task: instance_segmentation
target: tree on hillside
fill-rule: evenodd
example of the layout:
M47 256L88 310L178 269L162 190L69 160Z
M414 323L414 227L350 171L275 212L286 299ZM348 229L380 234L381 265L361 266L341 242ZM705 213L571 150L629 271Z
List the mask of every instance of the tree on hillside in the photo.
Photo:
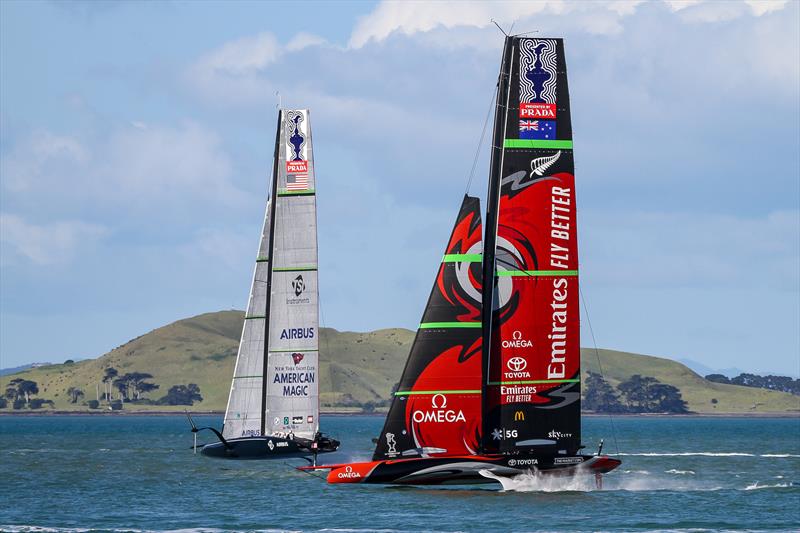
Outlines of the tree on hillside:
M85 397L84 393L81 389L74 387L68 387L67 393L70 398L70 402L74 404L78 402L80 398Z
M687 404L683 399L679 389L671 385L663 384L653 377L645 377L637 374L619 384L617 388L624 396L630 412L639 413L656 413L660 412L679 413L688 413Z
M649 397L649 387L657 382L656 378L648 377L644 377L638 374L634 374L628 380L621 383L617 387L625 397L629 408L634 412L649 412L647 408Z
M625 406L619 401L619 396L611 385L598 373L589 372L588 377L585 383L586 389L585 397L583 401L583 407L596 412L602 412L617 413L625 411Z
M113 381L118 375L118 371L113 367L109 367L105 369L104 376L101 381L104 383L105 392L105 396L108 401L112 400L111 399L111 388Z
M203 399L201 395L199 386L193 383L186 385L175 385L170 388L165 396L159 399L157 403L164 405L193 405L194 401L202 401Z
M705 376L705 380L716 383L729 384L731 383L730 379L726 376L722 374L710 374Z

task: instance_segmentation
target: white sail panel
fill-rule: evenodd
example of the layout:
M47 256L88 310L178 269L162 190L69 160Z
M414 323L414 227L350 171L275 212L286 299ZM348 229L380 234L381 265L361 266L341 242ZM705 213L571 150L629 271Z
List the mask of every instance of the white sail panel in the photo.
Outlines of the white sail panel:
M272 272L269 317L269 359L266 375L267 394L266 433L271 434L292 433L298 437L313 438L318 426L318 335L317 234L315 183L308 110L285 110L282 114L281 140L279 150L272 259Z
M267 259L268 254L271 208L268 201L259 247L240 343L223 426L223 437L230 438L261 435L262 404L262 387L266 307L266 290L269 271Z

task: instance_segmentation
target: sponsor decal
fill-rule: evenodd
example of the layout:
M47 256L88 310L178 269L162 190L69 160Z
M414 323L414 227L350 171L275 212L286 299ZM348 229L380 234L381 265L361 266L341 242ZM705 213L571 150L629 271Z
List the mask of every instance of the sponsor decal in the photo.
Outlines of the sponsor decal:
M292 418L292 423L295 424L302 424L303 422L303 417L301 416L296 416Z
M523 411L516 411L514 415L514 421L525 421L525 415Z
M537 386L527 385L501 385L501 389L500 393L503 398L504 403L515 403L530 402L532 395L536 394L537 390Z
M387 442L388 449L386 455L392 456L397 454L395 437L394 433L386 433L385 437Z
M268 447L271 451L274 450L275 446L272 440L270 438L267 442L267 445Z
M557 64L556 41L544 39L521 39L520 44L520 70L519 74L520 92L520 103L556 104L557 74ZM520 115L522 116L523 106L520 105Z
M284 417L283 420L283 424L285 425L289 425L289 417Z
M305 174L306 178L306 186L307 184L307 179L308 165L307 161L287 161L286 165L287 179L287 186L290 182L289 177L294 176L301 175ZM308 187L303 187L304 189Z
M303 359L304 358L304 354L300 353L292 353L291 355L293 362L295 366L300 363Z
M244 437L253 436L260 436L260 430L251 429L247 429L242 431L242 435L240 435Z
M552 313L551 332L548 336L551 343L551 354L547 369L547 379L565 379L566 367L567 319L568 315L567 300L569 285L569 281L567 277L553 279L552 285L551 304ZM550 267L555 270L565 270L569 268L570 256L569 244L572 232L574 228L570 226L571 200L571 189L553 186L551 192Z
M519 139L533 139L556 140L556 122L547 120L533 120L523 119L519 121Z
M554 464L577 464L583 462L583 459L580 457L556 457L554 460Z
M548 433L548 437L552 439L561 439L568 438L572 437L572 433L563 433L559 431L553 430L552 430Z
M283 329L281 333L280 338L282 340L307 339L311 339L315 338L315 334L314 327L306 327L304 328L291 328Z
M504 378L509 380L526 378L528 380L531 376L530 372L526 371L527 366L527 362L525 358L518 356L510 357L506 362L507 371L504 371Z
M273 424L275 425L279 425L280 423L280 417L274 417Z
M285 441L278 441L276 445L278 447L288 447L289 445L289 443Z
M308 424L312 424L314 420L314 417L312 415L308 415L307 418L307 422Z
M556 105L553 103L525 102L520 103L519 115L520 119L556 119Z
M427 411L412 411L412 420L417 423L428 422L436 423L466 422L465 416L461 410L456 411L452 409L447 409L447 399L445 395L440 393L434 395L431 400L431 410Z
M545 171L557 161L561 155L561 151L559 149L554 155L535 158L532 160L530 165L531 169L530 178L534 179L534 176L543 176Z
M297 111L291 110L286 112L285 125L285 135L287 140L286 151L287 172L292 172L289 169L290 164L297 162L307 163L306 149L307 151L305 117L303 111Z
M276 372L273 378L273 384L278 384L283 385L283 396L309 396L309 385L315 383L315 372L309 369L312 368L307 366L296 369L287 369L284 367L276 368Z
M521 331L513 331L512 340L502 340L502 348L528 348L533 347L533 343L529 340L523 338Z
M508 460L508 466L512 467L517 466L534 466L538 465L538 459L533 458L521 459L512 459L514 458Z
M295 297L293 298L290 297L285 300L288 305L305 304L310 303L310 297L301 297L305 290L306 286L302 275L298 275L297 277L293 279L290 283L292 292L294 293Z
M493 440L504 440L508 438L518 438L518 431L515 429L510 430L502 428L492 430L492 436Z
M344 472L339 472L337 475L338 478L343 479L353 479L362 477L360 473L354 472L352 466L349 465L345 467Z

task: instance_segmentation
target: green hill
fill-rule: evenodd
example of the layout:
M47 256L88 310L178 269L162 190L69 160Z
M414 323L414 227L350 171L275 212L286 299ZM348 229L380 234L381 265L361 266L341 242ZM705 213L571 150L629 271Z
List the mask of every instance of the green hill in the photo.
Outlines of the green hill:
M103 392L102 377L106 368L114 367L122 374L133 372L149 372L160 389L146 395L151 399L160 398L173 385L194 383L199 386L204 401L195 403L193 410L224 410L226 403L244 314L238 310L204 314L175 322L136 338L93 360L39 367L0 377L0 390L4 391L8 382L17 377L38 382L39 397L53 400L57 410L87 410L84 401L95 399L98 391ZM387 399L403 368L414 333L404 329L386 329L366 333L344 332L322 327L320 342L320 377L322 408L344 408ZM681 364L668 359L607 350L598 350L605 377L613 386L635 374L650 376L680 389L691 410L701 413L800 412L800 398L789 394L759 389L708 382ZM582 356L584 372L597 372L597 357L593 350L583 349ZM126 410L184 410L181 406L126 404ZM71 386L84 390L85 397L76 404L71 403L67 391Z

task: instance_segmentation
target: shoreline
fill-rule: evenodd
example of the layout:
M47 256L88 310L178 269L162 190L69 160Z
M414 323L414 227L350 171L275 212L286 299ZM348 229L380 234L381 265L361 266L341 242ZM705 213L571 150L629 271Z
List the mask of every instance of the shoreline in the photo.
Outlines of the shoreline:
M752 418L756 419L771 418L800 418L800 411L795 412L728 413L692 413L680 414L658 413L600 413L584 412L581 416L587 418L735 418ZM0 417L28 417L61 416L149 416L157 417L170 416L186 417L186 412L174 411L150 411L146 410L138 411L110 411L106 410L78 411L40 410L42 411L0 411ZM325 417L362 416L385 417L387 413L381 412L370 412L320 411L320 415ZM188 411L193 416L223 416L225 411L204 410Z

